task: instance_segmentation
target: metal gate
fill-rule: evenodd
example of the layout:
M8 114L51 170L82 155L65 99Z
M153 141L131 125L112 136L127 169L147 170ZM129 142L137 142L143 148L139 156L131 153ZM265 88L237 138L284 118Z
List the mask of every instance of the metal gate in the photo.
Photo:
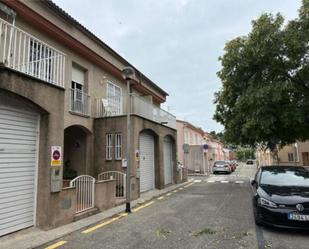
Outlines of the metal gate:
M170 184L172 183L173 175L173 145L172 140L168 137L164 139L164 183L165 185Z
M17 106L5 106L1 104L7 100L0 94L0 236L28 227L35 225L36 187L37 151L38 129L38 115L32 112L24 111Z
M96 179L91 176L86 175L82 175L77 177L70 182L70 187L75 187L76 189L76 213L82 212L92 208L94 208L94 188L95 180Z
M139 140L140 154L140 192L143 192L148 191L154 189L155 185L155 150L154 146L155 146L154 138L152 135L145 133L141 133L140 136Z
M126 174L119 171L106 171L108 172L103 172L98 175L98 180L101 181L105 180L114 179L116 180L116 197L125 197L126 189Z

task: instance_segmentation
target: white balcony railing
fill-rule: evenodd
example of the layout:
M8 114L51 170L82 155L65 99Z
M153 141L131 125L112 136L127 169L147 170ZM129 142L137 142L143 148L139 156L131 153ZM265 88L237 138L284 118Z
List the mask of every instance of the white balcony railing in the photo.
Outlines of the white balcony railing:
M61 52L11 24L0 18L0 62L4 64L5 66L29 75L52 84L62 87L64 87L65 59L65 55Z
M170 113L156 106L150 102L143 98L136 95L132 95L131 98L132 103L131 108L131 113L153 121L160 124L165 125L174 129L176 129L176 117ZM122 101L113 101L113 97L108 99L96 99L96 117L106 117L117 116L126 114L126 110L122 111L122 107L114 104L117 103L122 103ZM122 96L125 98L127 96Z
M86 115L90 115L89 105L89 101L90 97L85 93L82 91L78 89L70 89L70 111L81 114Z

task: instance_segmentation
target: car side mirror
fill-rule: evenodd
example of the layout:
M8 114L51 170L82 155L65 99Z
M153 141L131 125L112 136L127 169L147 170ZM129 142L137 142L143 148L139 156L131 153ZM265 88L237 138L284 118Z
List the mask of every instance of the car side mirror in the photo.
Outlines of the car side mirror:
M251 179L251 185L255 187L257 186L257 182L253 179L252 181Z

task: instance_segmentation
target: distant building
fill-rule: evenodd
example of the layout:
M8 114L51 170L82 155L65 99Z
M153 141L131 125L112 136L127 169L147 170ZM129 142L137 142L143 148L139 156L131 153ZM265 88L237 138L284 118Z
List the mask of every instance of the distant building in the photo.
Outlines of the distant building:
M203 146L206 142L204 138L204 132L201 128L197 127L190 123L186 121L177 120L177 125L176 123L177 131L177 140L178 158L178 162L182 165L186 165L188 169L189 173L203 173L201 174L207 173L206 164L207 158L206 151L204 151ZM185 154L183 148L184 143L189 145L189 152L187 156Z
M220 160L230 160L230 151L224 147L224 146L220 141L216 139L210 134L204 131L200 128L195 126L191 123L186 121L177 120L177 142L178 162L188 168L188 173L197 173L206 174L211 173L212 167L214 162ZM189 153L186 155L184 152L183 147L184 143L189 145Z
M229 150L225 149L223 144L218 140L214 138L213 137L212 135L206 132L204 134L205 141L208 146L207 155L207 164L210 172L215 161L224 160L229 160Z
M269 149L265 150L259 148L256 152L256 158L258 162L259 166L276 165L286 165L305 166L309 166L309 140L308 140L304 142L297 141L297 142L293 144L287 145L281 148L278 148L278 156L277 158L276 153L271 152Z

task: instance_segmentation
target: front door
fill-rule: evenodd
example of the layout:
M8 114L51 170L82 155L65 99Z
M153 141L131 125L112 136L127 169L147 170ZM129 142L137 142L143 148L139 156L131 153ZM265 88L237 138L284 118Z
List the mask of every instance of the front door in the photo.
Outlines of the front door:
M173 156L172 149L173 151L173 146L172 142L170 138L165 138L164 141L164 181L165 185L170 184L172 183L173 169Z
M303 166L309 166L309 152L303 152L302 154Z

